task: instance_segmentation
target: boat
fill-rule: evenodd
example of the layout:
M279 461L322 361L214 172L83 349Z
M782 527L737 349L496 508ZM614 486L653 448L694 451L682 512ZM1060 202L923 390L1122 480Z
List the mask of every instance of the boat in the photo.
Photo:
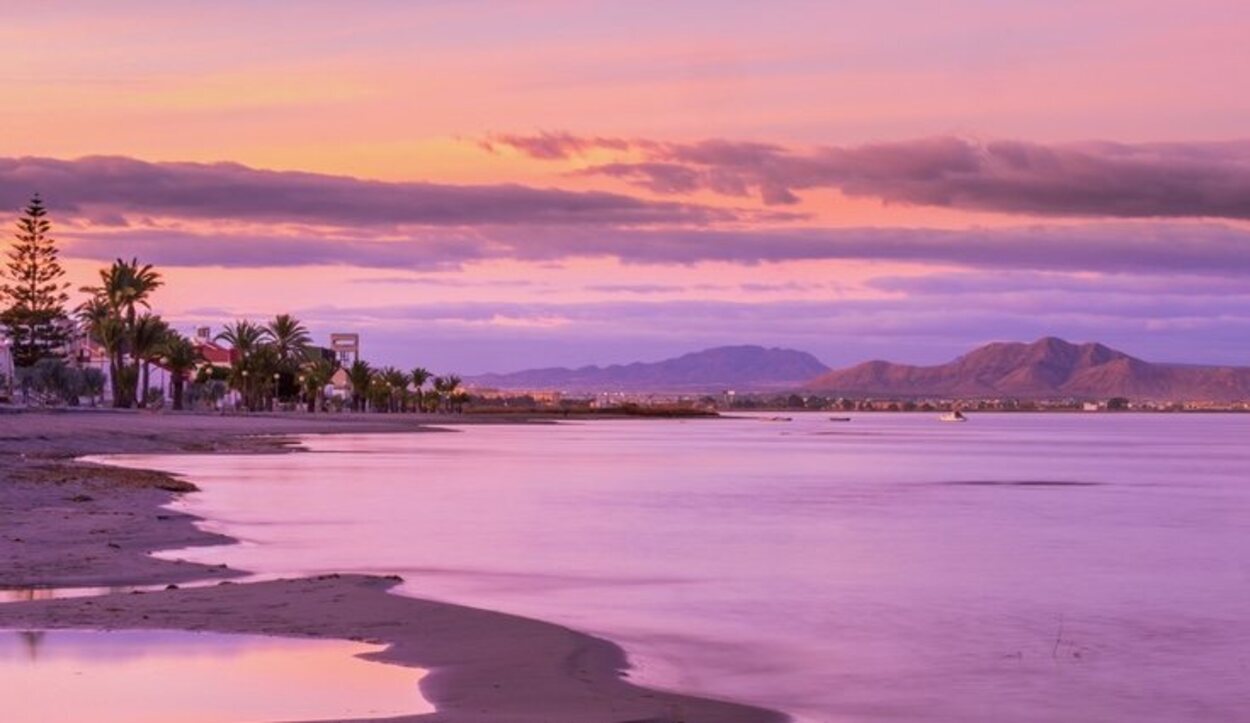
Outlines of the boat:
M841 417L835 416L829 418L829 421L838 422L847 422L851 421L851 417Z
M938 421L947 422L964 422L968 421L966 416L959 410L955 410L941 415Z
M766 417L763 421L772 422L789 422L793 421L792 417L778 416L774 416L770 417Z

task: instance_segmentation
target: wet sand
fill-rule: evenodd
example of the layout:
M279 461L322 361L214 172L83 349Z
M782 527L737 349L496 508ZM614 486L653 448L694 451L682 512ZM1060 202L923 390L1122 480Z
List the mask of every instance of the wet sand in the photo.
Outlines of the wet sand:
M443 723L662 723L779 723L787 717L772 711L647 689L628 682L624 651L610 642L549 623L484 610L393 595L394 578L348 575L249 583L231 582L244 571L148 557L152 550L229 543L230 539L198 530L193 517L162 508L177 494L193 493L193 487L159 473L109 468L75 462L72 457L85 454L231 450L283 452L281 435L346 432L429 431L438 423L491 423L492 419L403 415L276 415L234 416L98 411L0 414L0 588L168 585L208 580L209 586L0 605L0 628L174 629L340 638L390 644L377 660L432 669L422 683L422 691L439 712L402 719Z

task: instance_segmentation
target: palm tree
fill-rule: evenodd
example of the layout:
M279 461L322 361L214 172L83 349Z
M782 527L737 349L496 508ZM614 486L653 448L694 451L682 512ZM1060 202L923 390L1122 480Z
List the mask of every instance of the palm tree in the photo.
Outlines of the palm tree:
M262 370L251 368L258 365L253 363L253 357L265 346L264 341L267 335L265 328L245 319L226 325L221 333L215 339L228 342L233 350L231 377L230 384L241 393L245 409L256 410L256 396L254 392L263 381L260 376Z
M433 386L437 396L437 405L440 410L451 411L452 399L461 383L461 378L454 375L449 375L445 377L441 376L434 377Z
M450 375L444 378L444 384L445 390L448 396L449 411L451 411L451 407L454 406L459 409L462 403L460 400L464 394L459 388L462 382L461 377L454 375Z
M110 365L113 380L114 406L128 407L133 405L138 377L138 359L132 357L132 366L128 368L125 363L125 355L131 352L132 337L139 307L149 308L149 296L163 284L160 274L150 265L140 265L137 258L128 262L118 258L111 266L100 270L100 285L80 289L93 297L91 313L95 314L105 310L121 328L122 343L116 344L111 351L112 357Z
M378 375L387 385L389 389L388 410L393 412L402 411L403 400L409 380L408 374L394 367L389 366L382 369Z
M184 384L191 371L193 371L202 358L199 347L190 340L175 332L171 332L166 336L160 352L160 361L170 372L172 377L173 397L173 410L178 411L183 409Z
M141 364L142 371L138 407L146 408L150 374L150 363L159 359L167 335L171 333L169 326L159 316L149 313L144 313L135 320L131 336L131 352L136 364Z
M214 338L229 343L236 353L236 357L247 357L262 345L267 334L265 328L246 319L242 319L226 325L221 332Z
M429 380L432 375L428 370L422 367L416 367L411 371L409 375L415 388L415 407L417 412L423 411L423 386Z
M111 313L108 303L101 296L93 296L79 306L76 311L77 316L85 334L103 349L109 360L109 378L113 380L114 401L116 405L119 370L117 363L119 352L125 345L125 330L122 320Z
M298 371L300 366L307 357L312 338L307 329L299 320L288 314L279 314L265 327L266 334L277 355L280 379L291 379ZM281 385L275 384L274 396L278 396Z
M277 395L281 366L276 347L271 344L261 344L248 356L245 368L249 373L254 393L252 410L258 410L263 407L273 412L274 402Z
M348 378L352 388L352 411L364 411L370 383L373 378L373 371L369 364L362 360L356 360L348 370Z
M288 314L279 314L267 326L265 331L272 342L282 363L289 366L292 371L304 360L311 341L311 337L307 329L299 320Z
M309 412L314 412L321 407L325 386L331 382L332 378L339 367L334 360L318 356L307 361L302 367L302 383L307 399Z

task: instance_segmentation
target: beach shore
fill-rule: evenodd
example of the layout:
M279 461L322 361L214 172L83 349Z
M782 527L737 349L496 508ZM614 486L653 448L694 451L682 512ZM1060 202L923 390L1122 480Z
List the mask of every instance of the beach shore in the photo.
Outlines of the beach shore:
M68 412L0 412L0 587L18 591L62 587L197 586L101 596L15 602L0 605L0 628L174 629L351 639L390 645L374 657L380 661L430 669L421 692L439 709L437 713L401 719L442 723L663 723L780 723L788 718L772 711L644 688L628 682L626 655L616 644L553 624L495 612L390 594L396 578L346 575L246 583L232 581L246 571L149 557L150 551L230 543L231 539L199 530L193 517L163 507L177 495L193 493L194 487L160 473L84 464L73 459L84 454L228 451L283 452L295 434L436 431L439 423L492 423L492 419L406 415L267 415L233 416L83 410Z

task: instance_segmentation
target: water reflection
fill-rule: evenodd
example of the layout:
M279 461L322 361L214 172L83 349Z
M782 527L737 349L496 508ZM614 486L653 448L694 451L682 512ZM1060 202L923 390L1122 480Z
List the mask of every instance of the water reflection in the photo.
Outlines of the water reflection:
M187 723L219 723L244 720L355 719L417 714L434 710L420 695L418 684L424 671L365 661L356 656L382 649L378 646L346 641L280 638L167 631L0 631L0 697L4 721L153 723L176 720Z
M47 632L44 631L19 631L17 634L24 646L29 660L34 661L38 658L39 646Z
M136 467L165 469L194 481L204 490L175 504L246 544L175 552L168 555L271 574L352 571L402 574L402 591L553 620L621 641L641 668L630 673L637 680L780 707L812 723L834 720L1239 720L1250 707L1245 675L1250 639L1245 551L1250 548L1249 415L977 415L969 425L939 424L933 415L857 415L850 425L831 423L825 415L794 414L789 423L713 420L472 427L459 434L357 435L307 439L312 455L121 457Z

